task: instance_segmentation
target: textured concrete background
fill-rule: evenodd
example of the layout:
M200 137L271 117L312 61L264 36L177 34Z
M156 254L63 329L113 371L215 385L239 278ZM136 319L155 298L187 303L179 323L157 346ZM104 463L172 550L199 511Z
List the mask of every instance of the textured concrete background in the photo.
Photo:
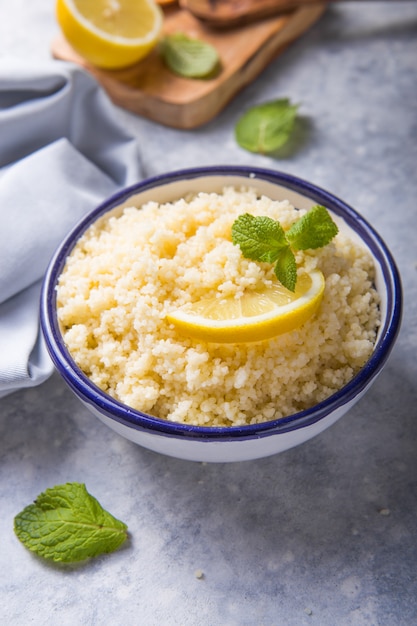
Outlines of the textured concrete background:
M185 167L209 164L242 164L278 169L308 179L336 194L360 211L383 236L398 262L405 290L405 311L401 335L384 372L360 403L327 432L299 447L266 460L226 465L204 465L159 456L120 438L89 414L55 375L42 386L0 399L0 622L8 626L46 625L245 626L414 626L417 622L417 251L415 222L417 215L417 7L415 2L363 2L332 5L318 24L277 59L212 122L195 131L179 131L160 126L117 109L116 114L138 138L145 176ZM76 567L58 568L44 563L26 551L13 534L13 517L45 488L67 481L82 481L104 506L130 526L130 542L120 551ZM237 146L233 134L234 123L246 107L277 97L288 97L300 104L301 123L295 139L280 159L251 155ZM51 0L2 0L0 7L0 54L22 59L48 60L50 43L57 30Z

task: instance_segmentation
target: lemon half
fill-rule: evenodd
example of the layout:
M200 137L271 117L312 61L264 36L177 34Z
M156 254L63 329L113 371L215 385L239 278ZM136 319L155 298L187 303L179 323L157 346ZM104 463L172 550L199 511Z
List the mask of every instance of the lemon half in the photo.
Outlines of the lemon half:
M174 325L181 334L209 342L224 343L245 343L265 340L290 331L302 325L317 311L323 296L325 280L321 271L315 270L310 273L301 275L297 281L295 292L291 292L277 282L259 291L247 291L239 298L230 297L222 298L207 298L187 306L170 311L167 315L167 320Z
M65 37L74 50L89 62L98 67L112 69L120 68L133 64L146 56L157 43L162 29L163 21L163 14L161 9L154 0L57 0L56 7L57 20Z

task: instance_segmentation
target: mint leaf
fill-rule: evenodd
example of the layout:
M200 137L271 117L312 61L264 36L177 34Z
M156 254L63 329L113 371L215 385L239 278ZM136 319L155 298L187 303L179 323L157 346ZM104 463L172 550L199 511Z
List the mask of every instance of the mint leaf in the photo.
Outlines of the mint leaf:
M243 148L251 152L265 154L274 152L283 146L287 141L293 131L298 105L292 105L288 99L278 99L273 101L261 104L253 107L246 112L238 121L235 127L235 137L238 144Z
M257 217L247 213L238 217L232 226L232 240L235 245L239 245L244 256L252 260L261 261L272 263L277 260L283 248L288 247L284 231L278 222L266 216Z
M325 207L320 205L316 205L310 209L307 213L293 224L291 228L287 231L286 236L292 248L298 250L314 249L322 247L328 244L338 232L338 228Z
M239 216L232 225L232 243L240 246L243 256L255 261L275 263L274 272L280 282L290 291L295 292L297 277L297 268L293 250L315 249L327 245L339 231L326 208L320 205L316 205L292 225L290 229L285 233L279 222L266 216L254 216L247 213Z
M216 49L210 44L204 41L189 37L182 33L174 33L163 38L160 45L161 54L166 64L174 73L187 78L205 78L213 74L220 64L219 56Z
M297 270L295 256L289 247L285 250L284 250L278 259L274 268L275 275L285 288L293 292L295 291L297 276Z
M57 562L68 563L80 561L116 550L127 539L127 526L102 508L98 501L88 492L84 484L75 482L56 486L48 489L37 497L34 503L22 510L14 519L14 530L18 538L28 549L42 557Z

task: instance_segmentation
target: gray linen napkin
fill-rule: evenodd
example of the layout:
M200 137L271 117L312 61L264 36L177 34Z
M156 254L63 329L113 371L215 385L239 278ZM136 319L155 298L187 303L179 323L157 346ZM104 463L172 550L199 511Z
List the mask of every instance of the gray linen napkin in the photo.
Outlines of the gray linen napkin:
M69 230L83 215L121 187L132 184L142 177L136 141L117 123L113 105L93 78L77 66L62 61L52 61L34 65L10 59L1 59L0 64L0 397L18 389L41 384L53 371L39 328L39 296L42 277L56 247Z

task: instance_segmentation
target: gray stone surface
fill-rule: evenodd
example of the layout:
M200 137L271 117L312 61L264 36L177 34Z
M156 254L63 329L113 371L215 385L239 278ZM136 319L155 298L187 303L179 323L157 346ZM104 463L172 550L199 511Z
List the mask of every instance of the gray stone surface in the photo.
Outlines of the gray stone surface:
M159 626L412 626L417 624L417 237L417 7L415 2L363 2L332 5L318 24L276 60L213 121L200 129L185 132L166 128L117 109L117 114L139 140L145 173L151 175L183 167L210 164L244 164L279 169L307 179L330 190L360 211L383 236L398 262L405 293L403 329L386 368L367 395L343 419L316 439L275 457L246 463L207 465L176 460L155 454L120 438L88 413L56 375L39 388L19 392L0 400L0 564L0 624L15 625L101 626L105 624ZM76 567L55 567L38 560L19 543L13 532L13 517L46 488L65 481L81 481L110 510L128 524L131 538L122 550ZM288 97L300 104L301 121L295 140L278 159L249 154L236 146L232 128L244 108L277 97ZM51 38L57 33L52 3L41 0L5 0L0 8L0 55L47 60Z

